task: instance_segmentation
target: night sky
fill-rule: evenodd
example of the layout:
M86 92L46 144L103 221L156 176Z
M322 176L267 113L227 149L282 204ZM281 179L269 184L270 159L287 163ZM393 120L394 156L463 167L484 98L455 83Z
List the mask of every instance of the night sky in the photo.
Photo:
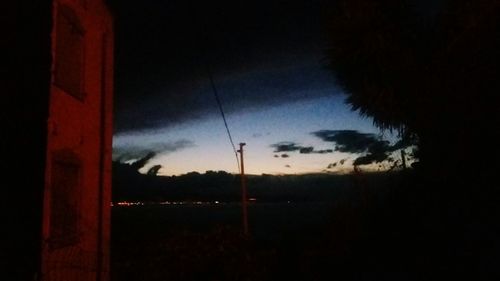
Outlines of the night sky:
M159 174L176 175L192 171L223 170L234 173L238 171L235 156L225 130L209 79L211 71L235 143L247 142L245 166L247 172L254 174L278 174L352 171L352 161L368 152L366 146L354 150L342 149L342 141L374 140L382 137L394 145L395 137L387 132L383 133L373 126L371 119L361 117L344 103L345 95L335 82L334 74L329 68L325 53L328 46L323 18L328 8L328 1L197 1L172 1L147 0L143 1L110 1L116 16L116 58L114 159L121 161L137 160L152 150L156 155L145 168L158 164L163 166ZM371 165L366 168L377 169L379 165ZM329 132L331 137L326 137L322 132Z

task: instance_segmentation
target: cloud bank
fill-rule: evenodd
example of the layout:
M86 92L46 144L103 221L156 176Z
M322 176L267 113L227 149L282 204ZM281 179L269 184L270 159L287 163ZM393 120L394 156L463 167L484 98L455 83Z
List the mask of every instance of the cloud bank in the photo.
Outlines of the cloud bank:
M366 165L374 163L379 163L390 159L390 153L391 153L397 150L406 148L414 144L408 140L401 140L390 146L390 142L381 138L374 134L368 133L362 133L356 130L320 130L310 133L326 142L330 142L335 144L335 151L354 154L363 154L352 161L354 166L362 165ZM332 163L327 168L332 168L336 166L336 163ZM344 159L341 164L345 161Z
M271 144L271 147L275 148L274 149L274 153L285 152L293 152L297 151L301 154L320 154L333 153L333 149L315 150L315 148L311 146L302 146L294 142L288 141L279 142L279 143Z
M116 161L123 162L140 159L146 156L151 154L156 155L175 152L184 149L195 146L194 142L186 139L182 139L174 142L161 142L151 143L143 145L124 145L113 147L113 159Z

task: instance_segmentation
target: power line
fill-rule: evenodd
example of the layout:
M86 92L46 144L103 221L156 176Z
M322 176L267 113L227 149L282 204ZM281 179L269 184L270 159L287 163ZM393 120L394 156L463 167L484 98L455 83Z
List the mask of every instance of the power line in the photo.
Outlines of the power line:
M225 128L234 153L235 154L235 158L237 163L238 171L241 172L239 159L238 158L238 153L234 144L230 131L221 102L218 93L217 89L215 85L213 77L210 69L207 64L207 69L212 88L220 113L224 122Z

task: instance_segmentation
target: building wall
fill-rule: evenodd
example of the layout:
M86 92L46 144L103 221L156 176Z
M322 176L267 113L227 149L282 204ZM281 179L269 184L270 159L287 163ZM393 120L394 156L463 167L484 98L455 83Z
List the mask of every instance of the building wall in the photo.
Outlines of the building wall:
M43 203L42 249L41 280L107 280L109 276L110 205L111 199L111 161L113 66L113 33L112 18L102 0L53 0L52 12L51 52L52 56L46 157L45 184Z

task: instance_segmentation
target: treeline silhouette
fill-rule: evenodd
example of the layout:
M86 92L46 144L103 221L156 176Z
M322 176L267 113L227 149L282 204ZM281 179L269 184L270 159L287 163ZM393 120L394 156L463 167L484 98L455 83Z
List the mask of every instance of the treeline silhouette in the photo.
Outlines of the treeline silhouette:
M141 163L146 163L143 158L131 164L121 163L117 161L113 162L113 201L140 201L151 202L174 201L202 201L237 202L241 201L240 176L221 171L208 171L204 173L192 172L178 176L159 176L153 172L159 169L156 165L144 174L140 173ZM286 175L275 175L264 174L260 175L248 175L247 178L249 198L254 198L259 202L308 202L349 200L349 198L356 198L361 191L359 187L359 176L347 174L343 175L322 174ZM363 175L364 189L374 188L393 182L398 178L397 173L369 173Z

